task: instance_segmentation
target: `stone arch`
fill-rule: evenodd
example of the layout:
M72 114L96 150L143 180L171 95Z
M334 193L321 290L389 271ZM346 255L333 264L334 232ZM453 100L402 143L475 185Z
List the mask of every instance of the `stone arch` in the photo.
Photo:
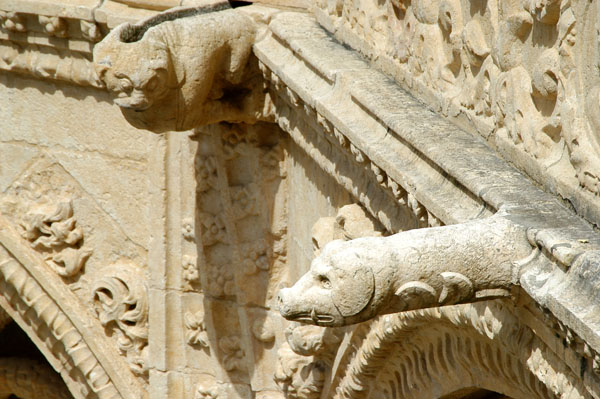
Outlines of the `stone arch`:
M455 393L482 390L498 393L514 399L555 398L591 398L577 372L568 367L531 329L522 323L510 310L511 304L506 299L472 304L452 306L401 313L380 317L362 332L357 328L352 344L348 346L329 392L335 398L394 399L460 397Z
M105 335L104 330L99 321L93 317L66 284L48 267L40 256L29 248L12 228L7 220L0 216L0 305L30 338L54 369L59 372L71 393L77 399L115 399L119 398L138 399L146 396L140 384L130 372L126 362L121 358Z

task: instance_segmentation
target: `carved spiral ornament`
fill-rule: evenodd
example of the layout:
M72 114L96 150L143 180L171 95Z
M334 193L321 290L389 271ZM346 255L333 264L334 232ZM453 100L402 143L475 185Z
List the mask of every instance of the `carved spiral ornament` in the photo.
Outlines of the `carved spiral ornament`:
M148 338L148 302L146 288L143 277L136 266L126 263L110 265L102 270L102 276L93 285L93 300L95 309L102 324L116 333L118 337L118 347L127 357L133 371L139 374L145 373L146 369L145 350Z

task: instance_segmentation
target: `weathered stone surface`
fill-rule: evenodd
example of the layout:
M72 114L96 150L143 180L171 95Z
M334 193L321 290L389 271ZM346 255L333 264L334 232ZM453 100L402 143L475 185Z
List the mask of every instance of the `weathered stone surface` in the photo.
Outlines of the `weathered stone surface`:
M595 44L596 2L393 1L315 2L309 12L302 1L276 0L254 5L207 0L107 0L101 3L0 1L0 327L14 319L0 338L30 340L41 354L28 354L51 365L36 372L23 360L4 368L7 354L21 356L20 348L0 345L0 394L24 396L41 386L47 396L67 396L58 376L74 398L198 399L453 398L595 398L600 395L599 236L590 222L596 222L593 115Z

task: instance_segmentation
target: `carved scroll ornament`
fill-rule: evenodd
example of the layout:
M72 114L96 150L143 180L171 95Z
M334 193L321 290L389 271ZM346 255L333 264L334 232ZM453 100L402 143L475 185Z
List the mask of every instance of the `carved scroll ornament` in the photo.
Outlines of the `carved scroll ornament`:
M342 326L369 320L377 315L457 303L471 302L478 299L507 295L516 280L516 267L514 261L525 257L531 250L526 238L525 232L501 217L497 217L456 225L408 231L388 237L368 237L345 242L334 241L327 245L319 256L312 262L310 270L292 287L282 289L279 294L280 313L287 319L323 326Z
M144 375L147 371L148 317L148 304L147 291L143 277L137 267L128 263L118 263L102 269L102 276L95 281L93 287L93 303L101 323L113 333L117 335L119 350L126 356L131 368L135 373Z
M186 130L203 125L220 121L255 121L253 88L258 88L253 79L253 72L249 64L256 28L252 19L239 11L230 9L228 3L223 2L202 8L175 9L158 15L134 25L123 24L113 30L94 50L94 60L99 77L110 91L117 95L115 102L122 110L125 117L133 126L157 132Z

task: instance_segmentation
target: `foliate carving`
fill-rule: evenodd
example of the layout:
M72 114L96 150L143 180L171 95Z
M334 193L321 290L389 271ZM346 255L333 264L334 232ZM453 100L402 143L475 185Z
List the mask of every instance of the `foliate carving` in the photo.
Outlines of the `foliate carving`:
M116 373L119 364L106 361L110 354L104 350L96 351L98 347L105 347L108 343L90 327L87 313L77 312L78 307L73 305L78 302L73 293L65 286L54 280L56 277L45 271L36 263L34 258L27 259L28 264L22 264L10 255L4 247L0 245L0 288L2 292L1 301L12 309L30 335L37 336L46 349L46 353L52 354L56 363L64 369L63 377L71 389L76 387L81 396L96 395L101 398L115 399L123 396L122 392L135 396L137 390L142 388L125 373ZM0 229L3 235L3 242L19 248L19 252L26 253L26 249L16 235L6 231L9 221L3 220L5 229ZM33 268L37 269L36 274L44 277L42 284L28 271ZM52 286L51 292L58 293L56 298L48 294L48 285ZM97 345L89 345L93 341Z
M33 248L43 253L46 261L58 274L64 277L73 277L80 271L91 254L92 250L83 246L83 230L77 224L73 214L72 200L64 200L56 204L32 204L27 214L23 215L21 225L23 229L23 237L28 240Z
M192 313L187 311L184 316L184 322L186 329L186 339L189 345L197 345L201 347L209 347L208 336L204 319L204 312L202 311Z
M111 31L94 49L94 58L99 76L109 90L117 95L115 102L120 106L126 119L134 126L158 132L177 130L186 130L207 124L225 120L240 121L255 121L259 112L262 95L260 85L253 80L254 73L250 64L252 46L256 29L252 18L236 10L229 9L228 3L220 2L204 8L193 8L168 11L134 25L124 24Z
M101 275L92 284L92 297L94 308L101 322L107 329L110 335L116 335L119 349L126 356L132 370L138 374L145 374L147 370L148 316L148 308L147 289L145 285L144 278L139 268L129 263L117 263L101 269Z
M194 397L194 399L226 399L226 390L222 383L216 382L208 383L202 382L198 384Z
M502 392L511 397L543 398L560 397L568 393L577 397L587 397L579 382L578 374L563 364L561 359L526 326L522 324L509 310L511 306L498 300L481 303L428 309L385 316L374 321L366 334L357 329L339 367L341 376L331 384L328 396L336 399L382 397L396 399L403 398L442 397L468 387L485 385L487 390ZM474 381L472 375L478 375Z
M288 327L285 332L286 342L279 348L278 353L279 358L277 370L274 378L288 399L316 399L320 398L327 375L333 363L334 355L341 340L340 331L319 328L311 326L304 326L296 324Z
M91 248L84 246L84 229L78 225L73 205L73 196L68 189L63 187L63 192L54 192L52 187L44 180L43 174L18 181L3 197L0 205L4 212L11 215L18 227L22 237L30 243L31 247L41 254L49 266L62 277L69 278L76 276L82 269L93 252Z
M223 367L230 372L236 370L245 370L245 352L240 341L240 336L226 336L219 339L218 345L223 354L222 361Z
M387 237L367 237L346 242L336 241L329 243L311 265L311 269L291 288L283 288L279 294L279 308L282 315L288 319L324 326L341 326L367 320L379 314L417 309L478 299L482 296L498 295L499 291L508 292L514 283L515 261L530 253L531 248L524 232L514 226L508 221L496 216L484 220L437 228L412 230Z
M197 263L197 257L190 255L184 255L182 258L183 276L185 280L191 283L199 281L199 273Z
M213 265L209 272L209 292L213 295L218 297L221 296L232 296L236 294L237 288L234 279L234 275L230 270L226 270L226 267L219 265Z
M265 240L259 240L253 243L245 245L244 257L245 273L250 275L255 274L260 271L268 271L270 268L270 258L269 249Z
M41 14L38 18L40 25L42 25L44 29L50 36L54 36L58 37L63 38L67 36L67 32L68 26L66 20L63 18L55 16L50 17L48 16L41 16Z
M203 213L201 219L202 243L206 246L214 245L218 242L227 243L227 233L224 220L223 219L223 215L219 214L218 215L214 215L207 213Z
M10 12L0 11L0 21L2 28L8 31L13 32L26 32L27 30L23 16L21 14L14 12Z
M48 47L44 47L34 44L18 44L6 41L0 41L0 70L35 76L44 79L53 79L68 82L79 85L101 88L102 85L95 72L92 63L83 55L58 48Z
M471 125L489 140L510 149L512 158L534 175L552 165L550 172L566 191L575 192L577 184L594 195L600 193L600 141L598 135L598 89L600 82L596 71L600 54L596 45L599 33L597 29L600 3L594 1L577 3L558 0L528 0L509 2L488 2L476 5L466 0L445 0L426 2L409 2L396 0L363 2L359 7L350 0L330 1L318 0L314 11L339 38L356 47L412 91L442 113Z

